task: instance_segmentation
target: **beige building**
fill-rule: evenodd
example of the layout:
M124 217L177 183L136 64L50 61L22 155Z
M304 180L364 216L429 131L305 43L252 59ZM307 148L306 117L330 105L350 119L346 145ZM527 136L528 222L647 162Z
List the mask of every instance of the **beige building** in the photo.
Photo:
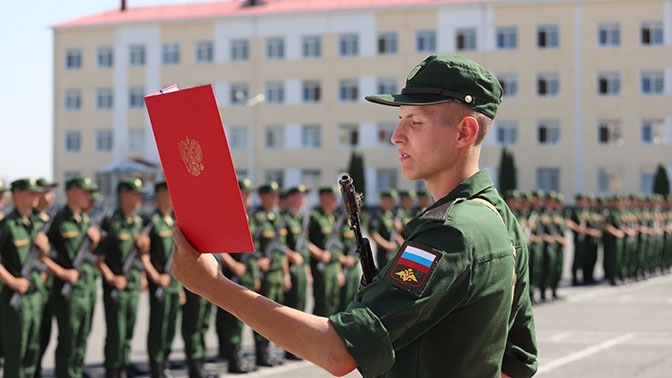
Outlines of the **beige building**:
M560 191L570 200L576 192L614 193L651 192L653 175L658 164L671 168L672 151L672 0L498 0L484 1L448 0L266 0L258 4L251 0L111 10L54 25L54 179L62 181L75 172L95 176L106 192L113 190L116 173L135 171L150 179L161 169L142 96L176 82L181 88L205 84L213 85L239 177L250 177L255 185L272 179L287 187L302 182L312 187L333 183L347 166L352 150L364 154L368 199L374 200L378 191L387 187L410 188L420 185L401 178L396 148L388 142L398 116L397 109L367 103L363 98L368 94L401 91L407 71L431 53L457 53L470 57L496 73L505 88L505 98L482 153L481 166L489 169L496 180L502 147L514 153L520 190L539 188Z

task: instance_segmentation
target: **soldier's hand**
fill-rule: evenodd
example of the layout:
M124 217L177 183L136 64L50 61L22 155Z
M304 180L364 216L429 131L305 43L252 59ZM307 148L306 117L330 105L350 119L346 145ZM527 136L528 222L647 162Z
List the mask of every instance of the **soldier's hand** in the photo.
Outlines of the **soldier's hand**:
M184 305L186 302L186 295L184 291L185 290L180 290L179 295L179 303L180 305Z
M288 275L286 275L283 280L283 290L285 293L290 291L292 287L291 277Z
M349 255L347 256L343 256L341 259L341 263L345 266L349 268L353 267L355 265L356 261L354 257Z
M325 263L329 263L331 261L331 257L332 255L330 251L326 250L322 250L321 261Z
M211 254L201 254L189 243L177 225L173 225L172 232L174 241L173 252L173 260L172 269L174 277L184 285L187 289L196 294L201 295L214 287L211 285L219 278L223 276L215 259Z
M338 272L338 283L339 287L341 287L345 286L346 280L342 270Z
M146 275L145 273L141 274L140 283L141 292L145 292L147 291L149 287L148 282Z
M257 260L257 263L260 269L265 272L269 270L270 266L270 259L266 257L262 257Z
M148 252L150 247L150 241L149 236L145 235L136 235L135 242L139 250L144 253Z
M61 280L69 282L71 285L75 285L79 278L79 272L75 269L66 269L64 272L64 278L63 276Z
M128 282L125 276L121 275L115 275L112 279L110 283L113 286L119 291L123 291L126 287Z
M295 251L288 251L287 256L288 259L291 264L295 265L299 265L303 264L304 259L302 255L299 253Z
M30 287L30 283L28 279L21 277L16 277L15 279L9 282L8 281L8 285L13 290L17 292L22 295L26 293Z
M39 232L37 234L33 240L33 243L39 248L41 252L45 254L49 253L50 249L50 246L48 238L44 232Z
M160 274L159 278L159 282L156 284L160 285L165 288L166 287L171 283L171 276L168 274L167 274L163 273L165 274Z
M92 242L93 245L97 245L100 241L101 237L101 234L99 229L100 228L91 226L86 230L87 235Z

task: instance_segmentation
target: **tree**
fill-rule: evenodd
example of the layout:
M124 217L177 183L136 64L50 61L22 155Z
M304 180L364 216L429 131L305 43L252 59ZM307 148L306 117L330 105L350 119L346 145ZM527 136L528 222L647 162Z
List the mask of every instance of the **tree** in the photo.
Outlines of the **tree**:
M348 168L348 174L352 177L354 186L359 193L365 193L366 187L365 183L364 166L363 156L355 151L352 151Z
M653 188L653 192L657 194L668 195L670 192L670 185L666 169L662 164L659 164L654 178Z
M502 193L508 190L517 188L517 174L514 161L513 154L509 152L506 148L503 148L500 160L499 176L498 177L499 191Z

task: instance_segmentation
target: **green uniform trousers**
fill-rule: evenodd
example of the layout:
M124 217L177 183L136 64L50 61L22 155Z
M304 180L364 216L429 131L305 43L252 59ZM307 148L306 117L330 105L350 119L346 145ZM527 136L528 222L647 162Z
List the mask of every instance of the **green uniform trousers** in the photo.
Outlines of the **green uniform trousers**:
M43 306L43 295L38 291L29 292L22 296L20 304L19 311L15 311L9 304L13 291L5 286L0 293L0 332L4 354L4 368L3 373L5 377L20 378L33 378L38 361L40 349L40 328Z
M127 289L119 292L117 303L111 297L112 287L104 284L104 304L106 323L106 337L104 349L106 369L124 368L130 364L130 350L137 314L139 295L139 290L126 288Z
M283 303L284 299L284 294L282 285L283 281L283 271L279 269L267 271L261 281L261 287L259 293L265 297L279 303ZM254 337L256 342L267 340L262 336L254 331L254 333Z
M359 289L361 278L361 274L357 264L360 262L358 260L356 265L346 271L344 267L345 279L345 284L340 290L340 294L341 292L339 307L338 311L341 312L345 310L350 302L353 300Z
M185 346L185 355L188 360L200 360L204 359L206 355L205 334L209 328L212 314L212 304L205 299L185 289L186 301L182 308L182 317L181 330Z
M301 311L305 311L306 307L308 282L307 278L306 269L307 264L304 263L300 266L291 266L291 281L292 287L288 292L284 294L285 301L283 302L288 306Z
M316 264L313 270L314 284L313 282L314 294L314 305L313 314L320 316L328 316L337 312L340 304L340 288L338 284L338 263L334 262L323 264Z
M164 291L163 299L161 301L155 296L157 287L152 284L149 291L150 312L149 323L149 330L147 336L147 348L149 361L155 363L160 364L168 360L171 352L173 342L176 332L177 318L180 307L180 295L179 291Z

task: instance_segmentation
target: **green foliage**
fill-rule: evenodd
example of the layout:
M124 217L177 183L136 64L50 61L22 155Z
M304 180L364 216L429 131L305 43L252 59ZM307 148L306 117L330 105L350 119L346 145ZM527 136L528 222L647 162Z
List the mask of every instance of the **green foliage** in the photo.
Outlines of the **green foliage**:
M506 148L503 148L500 160L500 163L498 179L499 191L502 193L508 190L513 189L517 189L517 174L513 156Z
M666 195L670 193L670 185L666 169L662 164L659 164L656 173L654 177L653 189L653 193L658 194Z

